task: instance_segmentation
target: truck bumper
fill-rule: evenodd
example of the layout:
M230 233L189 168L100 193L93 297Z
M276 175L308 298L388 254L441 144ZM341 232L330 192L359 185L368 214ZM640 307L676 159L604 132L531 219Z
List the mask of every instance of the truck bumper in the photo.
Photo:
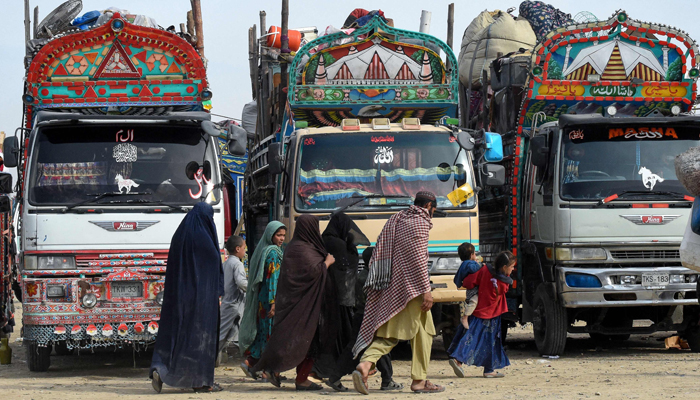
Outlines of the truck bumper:
M688 298L686 294L696 292L696 286L697 272L681 267L667 267L651 268L645 267L609 268L575 268L559 266L555 268L557 291L560 295L560 299L566 308L666 306L679 305L698 305L698 298ZM642 274L652 272L674 275L682 275L685 283L670 283L663 287L645 288L641 283ZM597 276L602 286L594 288L586 287L570 287L566 281L567 274L581 274ZM637 277L636 283L621 283L621 276L633 276ZM688 282L691 275L695 276L692 283Z

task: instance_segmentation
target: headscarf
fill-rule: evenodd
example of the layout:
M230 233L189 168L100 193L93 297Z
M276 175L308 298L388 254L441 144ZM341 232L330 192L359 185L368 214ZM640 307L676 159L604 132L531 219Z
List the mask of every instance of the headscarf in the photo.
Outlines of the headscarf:
M174 234L169 249L158 335L156 340L151 367L151 378L154 370L158 371L163 382L170 386L182 388L209 386L213 385L215 362L218 345L219 296L223 294L223 274L220 251L213 216L214 212L212 206L200 201L189 211Z
M271 252L280 260L284 257L280 247L272 243L272 238L277 231L285 227L285 225L278 221L271 221L267 226L262 237L256 246L249 263L248 280L245 309L250 311L244 313L241 321L239 333L239 348L242 355L253 343L257 333L257 313L252 311L258 309L258 296L263 279L264 273L266 267L265 262Z
M322 307L326 301L327 269L324 262L327 254L320 234L318 217L310 215L302 215L297 219L293 237L285 250L278 285L278 291L276 299L276 311L272 332L261 358L254 366L253 371L270 370L277 372L282 372L297 366L307 357L317 330L321 339L328 336L323 330L328 324L326 316L321 317Z

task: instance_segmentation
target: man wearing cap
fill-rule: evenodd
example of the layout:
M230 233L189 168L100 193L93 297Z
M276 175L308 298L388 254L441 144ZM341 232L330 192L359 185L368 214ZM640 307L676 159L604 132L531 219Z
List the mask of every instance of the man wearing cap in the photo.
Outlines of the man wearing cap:
M365 286L367 296L364 319L353 351L356 358L364 349L358 368L353 374L354 387L358 392L368 395L367 379L369 372L381 356L387 354L402 340L410 340L412 349L411 391L425 393L444 391L444 387L433 384L426 379L433 337L436 333L430 310L433 304L428 269L428 247L429 231L432 227L431 219L437 205L435 194L428 192L418 192L411 207L394 215L388 220L378 238L376 247L369 264L369 273Z

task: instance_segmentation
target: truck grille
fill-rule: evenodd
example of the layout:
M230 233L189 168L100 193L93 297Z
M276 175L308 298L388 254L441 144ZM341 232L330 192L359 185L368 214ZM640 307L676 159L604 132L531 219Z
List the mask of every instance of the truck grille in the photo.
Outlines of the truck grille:
M616 259L672 259L676 260L680 259L680 255L679 250L612 250L610 252L612 257Z

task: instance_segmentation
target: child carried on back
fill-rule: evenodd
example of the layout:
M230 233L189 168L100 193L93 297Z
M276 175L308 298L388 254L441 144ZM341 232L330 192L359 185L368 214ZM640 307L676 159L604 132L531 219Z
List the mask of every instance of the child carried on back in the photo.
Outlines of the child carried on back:
M462 262L454 278L454 282L457 288L462 288L464 279L469 275L476 273L482 266L477 260L475 252L475 248L472 244L465 242L458 247L458 254ZM479 288L476 286L472 289L467 290L466 300L459 305L462 312L461 323L465 329L469 329L468 317L474 312L478 303L478 294Z

